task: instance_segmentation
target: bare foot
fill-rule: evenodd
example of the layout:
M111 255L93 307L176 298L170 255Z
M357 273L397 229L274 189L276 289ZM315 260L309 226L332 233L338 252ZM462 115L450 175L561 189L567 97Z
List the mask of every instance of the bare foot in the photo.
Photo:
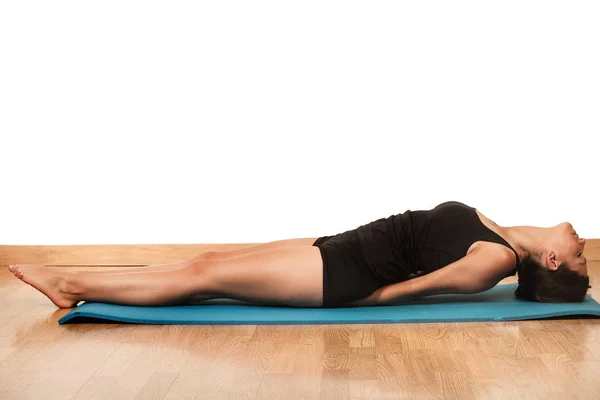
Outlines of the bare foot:
M15 276L38 290L48 297L55 305L61 308L73 308L79 301L75 300L75 295L68 290L69 286L69 276L70 272L62 272L52 268L43 265L21 264L9 266L9 269Z

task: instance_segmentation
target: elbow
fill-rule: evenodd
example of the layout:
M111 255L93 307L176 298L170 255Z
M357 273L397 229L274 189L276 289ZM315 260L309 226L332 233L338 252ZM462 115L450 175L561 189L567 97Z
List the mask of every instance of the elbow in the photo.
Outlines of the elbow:
M470 282L467 284L463 285L463 289L462 293L467 294L473 294L483 292L492 289L498 282L489 281L478 281Z

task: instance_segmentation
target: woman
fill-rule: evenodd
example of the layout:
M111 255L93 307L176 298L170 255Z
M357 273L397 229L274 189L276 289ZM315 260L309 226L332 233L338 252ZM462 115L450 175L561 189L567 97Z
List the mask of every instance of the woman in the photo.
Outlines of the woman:
M140 268L130 268L117 272L68 272L39 265L17 265L8 267L14 275L42 292L60 308L75 307L79 301L88 301L143 306L190 304L213 298L229 298L261 304L309 307L330 307L396 304L423 296L438 294L459 294L476 293L490 289L505 277L519 273L519 286L514 295L523 299L547 302L582 302L589 287L586 259L582 254L585 244L567 221L549 228L526 226L501 227L475 209L460 202L452 201L443 203L430 210L410 211L380 219L334 236L281 240L227 252L207 252L184 262Z

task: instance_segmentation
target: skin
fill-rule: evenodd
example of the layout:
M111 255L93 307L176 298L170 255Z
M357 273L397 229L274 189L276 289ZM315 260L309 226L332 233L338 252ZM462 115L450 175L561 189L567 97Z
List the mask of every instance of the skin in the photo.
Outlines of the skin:
M504 228L501 229L501 235L505 237L515 248L521 259L527 259L531 257L545 267L555 271L562 262L567 262L569 268L584 276L588 276L587 262L583 254L585 246L585 239L580 238L570 222L564 222L553 227L548 228L544 228L529 226L519 226Z
M13 265L8 268L15 276L43 293L59 308L74 308L80 301L89 301L142 306L193 304L212 298L231 298L259 304L319 307L323 301L323 288L322 261L319 249L312 245L317 238L300 238L270 242L228 252L208 252L182 262L144 267L128 268L116 272L110 271L90 272L84 271L72 272L40 265ZM473 244L465 256L456 262L426 275L380 288L369 296L349 304L357 306L393 304L428 295L450 293L475 293L489 289L498 283L514 266L516 258L513 252L501 244L481 241ZM477 210L482 223L508 241L523 261L532 257L546 268L555 269L563 262L567 262L570 268L583 275L587 275L587 266L583 252L586 240L579 238L571 223L565 222L552 227L516 226L500 227Z

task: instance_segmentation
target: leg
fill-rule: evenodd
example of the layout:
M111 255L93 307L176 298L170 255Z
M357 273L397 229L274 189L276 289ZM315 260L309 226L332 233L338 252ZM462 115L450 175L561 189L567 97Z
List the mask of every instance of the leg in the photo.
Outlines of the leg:
M207 278L212 288L208 291L210 297L206 296L202 290L195 293L190 299L226 298L235 299L257 304L284 305L306 307L318 307L323 305L323 266L319 248L312 246L300 246L302 247L284 248L255 252L235 257L218 260L196 262L196 267L199 274Z
M174 270L124 274L88 274L84 272L63 272L50 267L19 265L10 269L16 276L45 294L59 307L66 308L74 307L79 301L89 301L142 306L156 306L182 304L193 298L210 298L223 297L265 304L279 304L303 306L320 306L322 302L322 263L319 249L313 245L262 251L225 259L190 261L180 268Z
M145 273L113 274L109 272L104 274L89 274L85 271L73 272L68 272L63 268L53 268L40 265L14 265L9 267L10 271L17 277L43 293L56 305L61 308L70 308L75 306L81 301L92 301L119 304L145 306L158 305L169 305L183 303L187 297L196 292L198 283L191 278L197 279L197 276L190 277L192 262L182 262L178 268L166 271L157 271Z
M221 259L240 256L259 251L272 250L289 247L310 246L315 242L317 238L305 238L287 239L258 244L245 247L239 249L224 251L214 251L204 252L193 258L193 260L206 260ZM113 274L120 273L163 271L181 268L181 262L176 262L167 264L143 266L144 267L123 267L113 271L86 271L86 273L93 274L104 274L109 273Z

